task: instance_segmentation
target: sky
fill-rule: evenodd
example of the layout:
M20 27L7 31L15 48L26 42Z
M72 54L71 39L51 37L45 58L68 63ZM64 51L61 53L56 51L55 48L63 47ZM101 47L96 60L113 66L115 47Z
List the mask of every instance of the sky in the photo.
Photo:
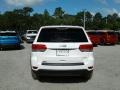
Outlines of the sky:
M18 8L22 8L27 6L32 7L34 11L33 13L43 13L46 8L52 16L53 12L54 13L55 8L59 7L63 7L62 8L65 12L66 13L75 15L73 14L77 14L75 13L85 10L90 12L94 15L96 12L100 12L103 16L105 16L109 14L118 13L120 17L120 0L0 0L0 12L3 13L6 11L8 11Z

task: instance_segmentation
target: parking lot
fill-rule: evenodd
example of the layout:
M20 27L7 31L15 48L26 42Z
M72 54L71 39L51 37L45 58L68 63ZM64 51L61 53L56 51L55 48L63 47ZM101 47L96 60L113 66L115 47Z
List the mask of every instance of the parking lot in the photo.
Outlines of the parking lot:
M95 68L93 76L90 80L86 81L82 79L79 77L41 77L41 79L39 80L33 80L32 76L31 75L30 62L31 44L28 44L24 43L23 45L24 47L20 50L8 50L0 51L0 90L120 90L120 45L110 46L99 46L94 48L95 64Z

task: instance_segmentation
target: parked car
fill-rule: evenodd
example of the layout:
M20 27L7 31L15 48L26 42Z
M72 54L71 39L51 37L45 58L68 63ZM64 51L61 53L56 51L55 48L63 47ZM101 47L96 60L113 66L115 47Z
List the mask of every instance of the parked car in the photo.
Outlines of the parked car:
M20 50L21 41L20 36L14 31L0 31L0 48L19 48Z
M26 36L25 38L26 32L24 31L20 32L18 32L20 37L21 37L22 41L26 41Z
M120 42L120 32L119 30L118 39L119 44Z
M111 30L100 30L96 31L98 32L100 40L100 44L105 45L115 45L117 43L118 39L117 35L116 35L115 31Z
M45 26L41 27L32 45L31 60L31 69L33 78L36 79L40 76L83 76L89 79L92 75L92 74L94 67L93 47L92 43L89 38L83 27L77 26L66 26L62 25L64 26Z
M120 43L120 31L117 31L115 32L118 38L118 42L116 43Z
M96 46L100 43L100 39L98 33L94 30L88 30L87 33L90 39L94 46Z
M37 34L37 30L27 30L27 32L25 36L26 38L27 43L33 43L34 40Z

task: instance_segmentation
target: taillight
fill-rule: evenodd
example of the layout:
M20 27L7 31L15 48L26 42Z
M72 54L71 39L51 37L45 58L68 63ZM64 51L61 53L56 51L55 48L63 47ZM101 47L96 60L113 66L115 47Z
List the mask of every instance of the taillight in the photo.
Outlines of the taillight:
M79 51L86 52L92 52L93 50L93 45L91 44L83 44L85 45L80 45L79 49L81 50Z
M32 51L39 51L43 52L47 49L46 45L40 44L32 44Z

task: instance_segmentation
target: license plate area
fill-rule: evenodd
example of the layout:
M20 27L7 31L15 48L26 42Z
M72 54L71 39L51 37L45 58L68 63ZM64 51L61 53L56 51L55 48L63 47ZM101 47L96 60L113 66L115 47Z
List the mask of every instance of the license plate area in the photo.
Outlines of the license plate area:
M56 56L69 56L69 50L56 50Z

